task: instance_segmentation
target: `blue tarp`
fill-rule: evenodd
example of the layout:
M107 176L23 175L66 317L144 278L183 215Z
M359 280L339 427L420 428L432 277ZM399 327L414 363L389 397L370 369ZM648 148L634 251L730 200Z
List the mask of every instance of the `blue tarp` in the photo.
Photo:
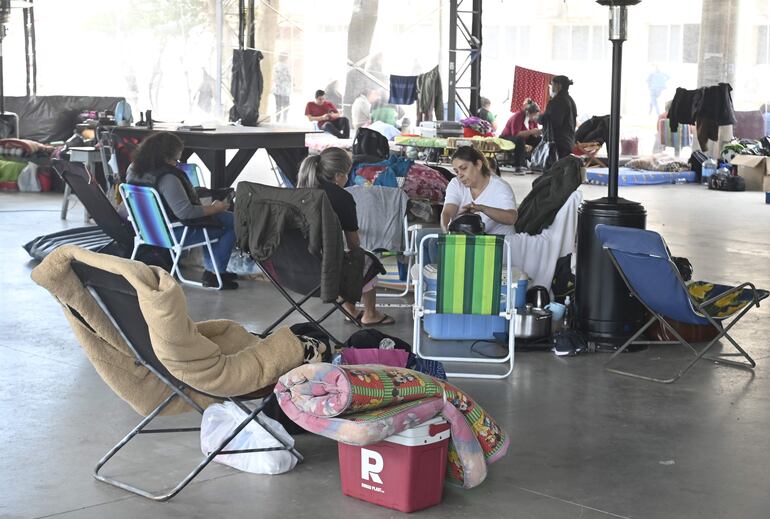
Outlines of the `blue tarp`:
M694 171L671 172L665 172L644 170L640 170L624 167L619 167L619 186L670 184L681 182L693 183L696 182L696 175ZM608 185L609 168L588 168L586 171L586 182L591 184Z

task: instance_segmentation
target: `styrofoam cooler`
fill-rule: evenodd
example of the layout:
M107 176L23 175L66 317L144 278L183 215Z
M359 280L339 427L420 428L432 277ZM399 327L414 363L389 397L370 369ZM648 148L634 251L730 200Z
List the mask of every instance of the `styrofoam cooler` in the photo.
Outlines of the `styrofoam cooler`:
M427 314L423 316L424 328L430 338L438 340L495 340L495 334L507 332L507 323L504 317L493 315L471 315ZM426 286L425 303L425 308L429 310L435 310L435 294L437 282L436 273L434 269L427 269L424 273L423 277ZM506 290L504 285L501 290Z
M375 504L404 512L412 512L433 506L441 502L447 461L450 426L443 418L437 417L418 426L393 435L378 443L361 447L339 443L338 448L342 491L346 495Z

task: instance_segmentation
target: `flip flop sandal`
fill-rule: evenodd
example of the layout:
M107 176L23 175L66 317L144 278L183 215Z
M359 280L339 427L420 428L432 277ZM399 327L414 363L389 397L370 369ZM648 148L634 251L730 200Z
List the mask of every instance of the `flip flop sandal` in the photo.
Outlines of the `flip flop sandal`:
M380 320L375 322L367 323L360 321L362 325L368 327L380 325L391 325L395 324L395 320L390 316L388 314L384 314Z
M355 315L355 321L361 323L361 319L364 313L364 311L362 310ZM346 316L344 318L345 322L349 322L351 323L354 321L353 320Z

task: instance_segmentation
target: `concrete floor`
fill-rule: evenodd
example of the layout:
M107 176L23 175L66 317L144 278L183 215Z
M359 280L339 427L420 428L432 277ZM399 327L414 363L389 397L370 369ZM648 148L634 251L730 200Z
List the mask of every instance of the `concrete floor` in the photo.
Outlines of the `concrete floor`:
M510 434L512 442L507 458L491 466L487 481L471 492L447 487L443 504L419 514L426 517L599 518L603 517L708 518L770 518L770 345L770 314L767 302L735 328L734 335L759 362L754 373L702 362L675 385L667 386L632 380L603 372L604 353L562 359L544 351L518 352L514 375L505 381L455 381L482 404ZM5 446L0 452L0 517L124 518L135 517L395 517L401 514L341 496L335 442L307 434L296 438L307 462L284 476L256 476L213 465L170 503L156 504L95 481L90 475L95 463L139 418L103 384L81 351L53 298L29 280L32 263L20 246L33 237L65 227L82 225L80 207L74 209L68 222L58 220L59 195L0 194L0 257L3 271L0 300L0 417L0 435ZM748 280L770 288L770 209L761 193L721 193L690 185L622 188L622 195L643 202L648 212L648 228L662 232L674 254L690 257L697 278L731 283ZM120 458L110 473L156 488L187 472L200 455L195 434L186 438L141 438L133 450ZM239 291L226 293L187 288L191 313L195 319L228 317L259 330L280 312L277 293L265 282L245 282ZM407 309L393 312L399 323L387 331L410 341L412 319ZM675 352L657 349L627 356L625 361L658 363ZM520 201L527 192L532 176L509 178ZM339 319L331 323L332 332L345 336L354 330ZM604 188L584 185L586 199L602 196ZM196 417L188 413L167 423L194 423Z

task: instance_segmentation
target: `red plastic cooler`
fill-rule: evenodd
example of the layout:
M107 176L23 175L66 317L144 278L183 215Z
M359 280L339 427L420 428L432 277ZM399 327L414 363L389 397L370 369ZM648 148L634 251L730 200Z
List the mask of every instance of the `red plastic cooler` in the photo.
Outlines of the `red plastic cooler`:
M442 418L438 417L413 428L391 436L376 444L361 447L339 443L340 474L342 490L345 495L404 512L412 512L433 506L441 502L446 468L450 432L448 423Z

